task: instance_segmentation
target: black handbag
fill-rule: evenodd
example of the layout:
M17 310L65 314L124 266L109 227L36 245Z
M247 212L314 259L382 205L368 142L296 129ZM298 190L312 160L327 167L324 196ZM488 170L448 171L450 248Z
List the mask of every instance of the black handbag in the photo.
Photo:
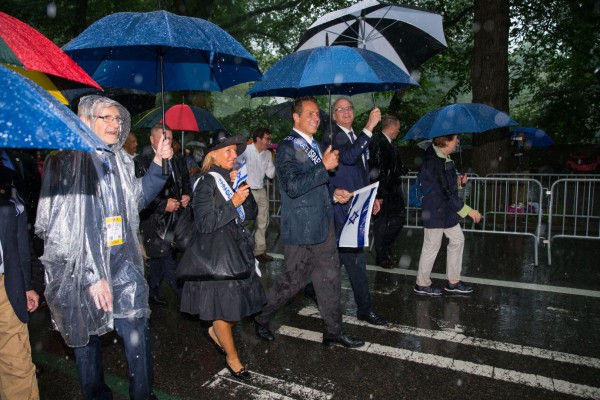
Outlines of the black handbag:
M205 234L196 232L192 240L179 263L176 273L177 279L182 281L193 280L235 280L248 278L256 264L250 242L242 227L234 223L230 223L213 232Z
M170 225L170 229L168 229L164 239L165 241L169 242L176 251L183 252L188 248L193 238L197 233L193 218L193 213L191 205L189 205L176 213L171 214L173 219Z

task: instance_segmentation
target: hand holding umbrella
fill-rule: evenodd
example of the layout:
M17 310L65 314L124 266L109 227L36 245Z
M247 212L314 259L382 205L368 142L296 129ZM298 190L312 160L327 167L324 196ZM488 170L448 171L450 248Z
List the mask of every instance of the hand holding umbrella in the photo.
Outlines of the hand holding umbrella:
M160 142L158 147L153 161L158 165L162 165L173 157L173 149L171 145L167 139L166 139L163 134L163 138Z

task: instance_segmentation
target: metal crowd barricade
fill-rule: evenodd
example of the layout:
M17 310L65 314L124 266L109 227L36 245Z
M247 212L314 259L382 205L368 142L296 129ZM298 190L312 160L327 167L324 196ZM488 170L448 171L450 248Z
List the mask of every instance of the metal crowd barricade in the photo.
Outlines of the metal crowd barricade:
M270 217L275 218L279 218L281 211L281 206L280 195L278 186L277 175L272 179L265 178L265 188L266 188Z
M482 178L473 175L459 192L459 195L464 202L479 211L482 216L482 221L477 225L469 218L462 220L461 225L464 231L472 232L518 235L531 236L534 240L534 253L535 265L539 264L538 246L542 231L542 209L540 205L531 204L522 208L514 207L515 200L521 193L532 193L539 198L542 194L542 186L536 179L516 178ZM411 184L416 181L417 176L403 176L403 191L407 205L405 227L422 228L421 212L420 207L409 204Z
M551 265L551 249L553 240L561 237L583 239L600 239L600 179L568 178L555 181L548 192L549 198L549 210L547 244L548 264Z
M536 202L540 204L544 204L543 210L543 214L547 216L550 208L550 188L554 182L560 179L600 179L600 174L563 174L541 173L491 173L486 175L486 177L495 178L528 178L535 179L539 181L543 189L541 197L536 199L532 196L528 196L530 202Z

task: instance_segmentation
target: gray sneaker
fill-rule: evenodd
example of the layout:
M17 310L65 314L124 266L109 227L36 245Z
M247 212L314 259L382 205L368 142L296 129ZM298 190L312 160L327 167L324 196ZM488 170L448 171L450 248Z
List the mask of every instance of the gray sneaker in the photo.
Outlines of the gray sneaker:
M452 284L448 281L444 287L445 292L457 293L461 293L465 294L473 292L473 288L470 286L465 285L462 281L460 281L455 284Z
M415 293L424 295L433 296L441 296L443 292L442 291L441 289L430 286L423 286L415 285L414 290Z

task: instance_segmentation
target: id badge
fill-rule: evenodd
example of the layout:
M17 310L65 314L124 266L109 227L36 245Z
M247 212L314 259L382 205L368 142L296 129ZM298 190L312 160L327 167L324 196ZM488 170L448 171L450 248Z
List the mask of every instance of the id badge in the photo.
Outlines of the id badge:
M113 217L108 217L105 219L106 223L107 239L107 245L110 247L123 244L123 233L122 216L115 216Z

